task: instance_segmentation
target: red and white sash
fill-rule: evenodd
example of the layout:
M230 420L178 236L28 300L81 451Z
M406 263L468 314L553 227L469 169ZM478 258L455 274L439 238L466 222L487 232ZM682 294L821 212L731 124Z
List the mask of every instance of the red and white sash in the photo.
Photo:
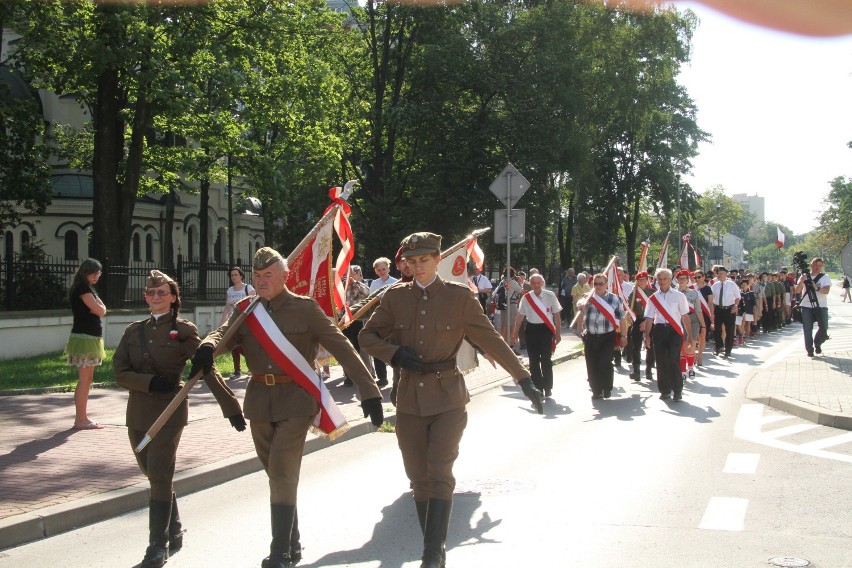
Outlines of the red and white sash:
M529 301L532 308L543 322L553 334L554 338L551 343L551 351L554 351L556 346L556 342L555 338L558 332L557 331L552 317L548 315L547 309L539 297L533 292L531 292L524 297Z
M591 294L587 302L595 306L613 326L617 332L619 328L619 321L615 315L614 308L608 303L602 300L595 294Z
M679 318L675 318L668 308L668 306L657 297L657 292L650 297L650 301L676 331L683 337L684 333Z
M319 403L320 411L315 418L313 425L316 430L333 440L348 430L349 426L324 383L320 380L313 368L281 332L261 303L258 301L257 307L245 318L245 323L271 359L283 370L294 379L297 385L310 394ZM236 308L244 309L239 302Z
M702 311L708 319L712 314L704 296L699 289L697 283L690 286L698 292L699 298L701 305Z

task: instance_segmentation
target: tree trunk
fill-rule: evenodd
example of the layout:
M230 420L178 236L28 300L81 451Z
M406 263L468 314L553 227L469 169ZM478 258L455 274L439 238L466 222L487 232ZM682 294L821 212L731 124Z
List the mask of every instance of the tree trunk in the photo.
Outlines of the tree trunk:
M207 271L209 259L209 218L208 214L210 179L204 179L200 182L199 195L200 200L199 213L199 254L198 295L199 299L206 299L207 289Z

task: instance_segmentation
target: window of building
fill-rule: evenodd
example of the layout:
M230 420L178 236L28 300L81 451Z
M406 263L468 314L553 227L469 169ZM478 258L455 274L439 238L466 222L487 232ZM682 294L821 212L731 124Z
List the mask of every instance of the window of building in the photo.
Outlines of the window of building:
M29 246L30 242L30 233L25 230L21 232L21 252L22 252Z
M146 237L146 254L145 259L149 262L153 262L154 258L154 253L153 236L149 234Z
M14 253L14 234L10 231L5 232L5 258L11 258Z
M217 231L216 240L214 244L214 248L213 253L215 262L222 262L224 256L223 252L224 244L223 234L221 230Z
M66 260L78 260L78 248L79 244L78 239L78 233L74 230L67 230L64 236L64 255Z
M141 253L140 238L138 233L134 233L132 240L132 257L134 261L141 261Z

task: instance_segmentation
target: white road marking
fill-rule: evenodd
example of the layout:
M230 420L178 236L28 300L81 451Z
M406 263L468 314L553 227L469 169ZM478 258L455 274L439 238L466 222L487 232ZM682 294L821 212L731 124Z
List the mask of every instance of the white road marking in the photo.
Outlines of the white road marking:
M839 445L850 442L852 442L852 432L828 437L823 439L801 444L801 446L810 449L822 449L828 447Z
M744 530L744 524L745 516L748 505L748 499L727 497L712 497L703 515L699 528L709 530L740 531Z
M723 471L724 473L747 474L752 474L756 473L760 455L755 453L730 453L727 457Z
M852 463L852 455L847 455L835 453L814 447L810 447L806 444L796 444L783 441L762 432L763 414L764 405L757 403L752 404L743 404L739 412L734 429L734 433L737 438L766 446L816 457L831 459L848 463Z
M788 436L814 429L821 426L817 424L798 424L789 426L771 430L763 432L764 435L773 438L779 438Z
M762 424L766 425L795 418L795 416L791 415L782 415L773 415L762 417L761 422Z

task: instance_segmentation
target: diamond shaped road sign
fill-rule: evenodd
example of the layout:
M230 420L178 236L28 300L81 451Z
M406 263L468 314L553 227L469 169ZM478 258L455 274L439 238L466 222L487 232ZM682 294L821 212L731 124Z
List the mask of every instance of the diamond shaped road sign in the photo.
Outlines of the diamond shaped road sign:
M513 208L517 202L529 188L530 184L510 162L503 170L489 187L490 191L509 209Z

